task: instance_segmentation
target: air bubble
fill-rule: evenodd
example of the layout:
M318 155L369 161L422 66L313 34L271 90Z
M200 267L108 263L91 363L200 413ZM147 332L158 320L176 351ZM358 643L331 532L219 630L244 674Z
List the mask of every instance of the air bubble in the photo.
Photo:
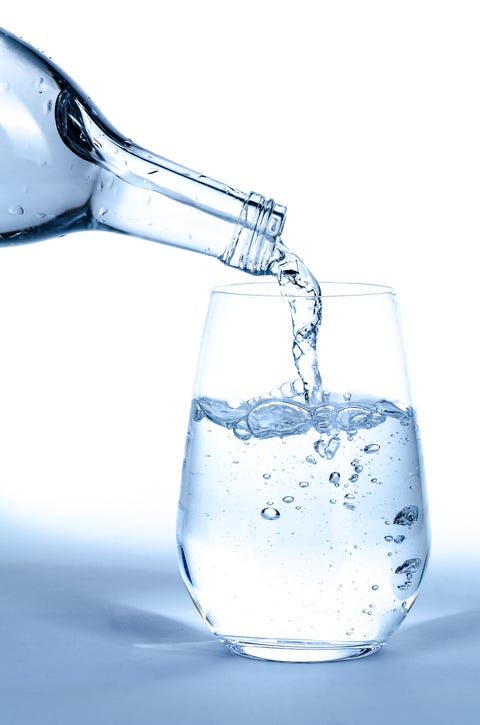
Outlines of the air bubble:
M394 538L394 542L398 544L402 543L405 539L406 537L402 535L399 535Z
M413 505L411 506L407 506L397 513L394 519L394 524L399 525L411 527L418 519L419 512L417 506Z
M343 397L346 402L349 402L351 400L352 396L351 394L347 392L347 393L344 394Z
M18 205L13 205L8 208L9 213L13 215L22 215L24 214L24 210L22 206Z
M298 484L300 488L305 488L309 487L309 483L305 481L302 481Z
M393 537L389 535L388 535L384 537L385 541L389 542L393 541Z
M349 479L350 482L354 482L358 481L358 474L355 473L350 476Z
M371 443L371 444L366 445L363 450L364 452L369 454L378 452L380 449L380 445L375 443Z
M251 433L245 420L241 420L233 425L233 430L234 434L239 440L248 441L251 437Z
M336 502L336 499L330 499L330 503L333 504L337 503Z
M422 563L421 559L417 558L407 560L395 570L395 574L403 574L401 573L407 574L414 573L421 567Z
M276 509L272 507L265 507L261 512L261 516L266 520L270 521L278 519L280 516L280 512Z
M293 502L294 501L294 497L292 496L286 496L282 498L283 502L289 504Z
M329 441L325 449L324 453L327 460L331 460L335 455L340 445L340 440L339 436L333 436Z
M305 459L306 461L307 462L314 465L316 464L316 462L315 458L311 455L307 455Z
M340 479L341 477L339 472L334 471L330 474L329 478L329 482L338 487L339 485Z
M267 473L265 473L264 472L263 477L265 480L269 480L271 478L271 474Z
M371 589L374 591L377 591L379 588L379 586L377 585L372 585Z

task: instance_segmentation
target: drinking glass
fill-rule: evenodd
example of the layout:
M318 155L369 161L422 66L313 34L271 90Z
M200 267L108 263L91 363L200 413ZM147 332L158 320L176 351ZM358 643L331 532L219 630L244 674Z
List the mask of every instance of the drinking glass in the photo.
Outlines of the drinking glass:
M304 389L293 360L291 312L306 302L301 298L283 297L277 284L262 282L227 286L212 291L201 347L188 431L178 516L178 548L182 576L196 607L212 631L234 653L268 660L307 662L346 660L369 655L383 646L405 618L417 596L429 553L429 531L423 470L416 417L411 401L394 289L378 285L322 283L323 320L318 332L317 348L323 391L315 401L305 401Z

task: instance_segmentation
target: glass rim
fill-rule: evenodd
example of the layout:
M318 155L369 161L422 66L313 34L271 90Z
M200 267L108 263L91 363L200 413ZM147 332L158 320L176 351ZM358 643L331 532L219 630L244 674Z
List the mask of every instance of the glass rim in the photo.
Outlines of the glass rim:
M253 297L291 298L314 299L314 295L290 294L284 295L275 279L241 283L234 283L217 286L212 289L212 294ZM372 283L319 281L322 299L333 298L342 298L387 295L396 296L395 288L387 285Z

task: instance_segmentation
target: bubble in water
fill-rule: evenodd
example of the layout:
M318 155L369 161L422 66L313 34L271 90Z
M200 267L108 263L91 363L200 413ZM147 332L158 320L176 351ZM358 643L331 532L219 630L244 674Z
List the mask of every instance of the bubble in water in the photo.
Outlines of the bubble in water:
M325 448L324 453L325 457L330 460L334 457L340 445L340 440L339 436L333 436L328 442Z
M264 473L263 476L264 479L267 480L271 478L271 475L268 473Z
M310 411L303 406L291 402L271 401L267 401L259 404L251 410L247 417L248 426L253 435L258 438L279 437L305 433L311 425L311 416Z
M24 214L24 210L22 206L18 205L13 205L8 208L9 213L15 215L22 215Z
M395 574L410 574L416 572L420 568L422 564L422 560L418 558L414 558L407 560L395 570Z
M354 494L348 493L343 497L346 499L350 499L350 500L355 498Z
M203 410L200 406L197 401L194 401L192 405L192 416L195 421L198 422L204 418L205 414Z
M411 527L418 519L419 512L417 506L411 505L412 506L407 506L397 513L394 519L394 524L399 525Z
M306 488L309 487L309 483L305 481L300 481L298 485L302 488Z
M294 497L292 496L286 496L282 498L283 502L288 504L293 502L294 501Z
M350 393L348 393L348 392L344 394L343 397L346 402L348 402L350 401L352 397Z
M355 509L355 505L348 502L344 502L343 505L346 508L350 510L354 510Z
M280 516L280 512L276 509L272 507L266 507L261 511L261 515L265 520L269 520L270 521L278 519Z
M307 463L314 464L315 466L316 462L315 458L311 455L307 455L305 459Z
M354 473L356 474L352 474L349 478L349 481L352 482L356 482L358 479L358 474Z
M340 479L341 477L339 472L334 471L330 474L329 478L329 482L333 484L338 487L339 485Z
M327 432L331 429L333 425L336 412L336 408L332 405L325 404L318 407L314 412L314 426L318 432Z
M241 420L233 425L233 430L234 434L239 440L248 441L251 437L251 433L245 420Z
M336 502L336 499L330 499L330 503L333 504L337 503Z
M393 541L393 537L389 535L388 535L384 537L385 541L389 542Z
M405 539L406 537L402 535L399 535L394 538L394 542L398 544L402 543Z
M371 589L374 591L377 591L379 588L379 586L377 585L372 585Z
M366 445L363 450L366 453L375 453L379 451L380 449L380 445L375 443L371 443L371 444Z

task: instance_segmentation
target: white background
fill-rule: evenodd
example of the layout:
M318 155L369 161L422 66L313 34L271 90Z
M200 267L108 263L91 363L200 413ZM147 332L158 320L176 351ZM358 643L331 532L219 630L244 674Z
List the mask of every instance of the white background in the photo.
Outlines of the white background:
M91 96L114 126L143 146L243 190L264 193L289 207L285 239L321 279L387 283L398 289L414 399L420 415L435 547L464 557L479 554L477 438L479 427L477 256L480 178L480 11L477 2L431 0L324 2L225 2L184 0L108 4L85 0L76 4L46 0L40 3L19 1L2 5L1 24L51 56ZM87 549L122 547L134 552L173 548L175 516L187 416L198 346L210 287L239 278L215 260L116 234L86 233L15 249L0 249L0 495L3 550L34 552L39 535L46 537L56 554L79 542Z

